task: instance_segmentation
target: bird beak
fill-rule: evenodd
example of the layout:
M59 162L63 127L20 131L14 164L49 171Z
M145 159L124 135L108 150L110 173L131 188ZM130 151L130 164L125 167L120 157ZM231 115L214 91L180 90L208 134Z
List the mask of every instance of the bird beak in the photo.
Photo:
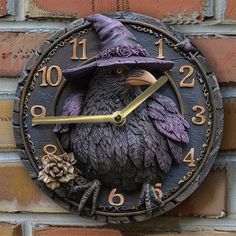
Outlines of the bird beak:
M150 85L156 82L156 78L149 72L145 70L134 70L133 72L132 70L127 79L128 84L134 86L146 85Z

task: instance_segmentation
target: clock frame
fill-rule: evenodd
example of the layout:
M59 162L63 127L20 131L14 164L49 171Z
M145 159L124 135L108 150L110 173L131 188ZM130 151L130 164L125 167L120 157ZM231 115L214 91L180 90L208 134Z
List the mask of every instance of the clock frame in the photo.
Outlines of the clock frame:
M164 204L162 208L154 207L152 216L148 215L145 209L135 209L135 202L138 196L137 192L129 194L120 192L115 188L111 189L103 188L100 194L96 211L93 217L99 221L107 221L113 223L124 223L136 221L142 221L161 214L168 211L188 197L201 183L209 171L216 157L220 144L223 128L223 111L222 100L216 78L207 63L205 58L189 40L174 28L156 19L138 14L132 13L110 13L106 15L120 21L135 35L140 44L144 45L152 56L161 59L173 60L175 64L171 71L165 73L169 79L168 85L159 91L163 94L169 96L178 103L178 109L191 125L189 133L190 142L184 149L183 161L181 165L174 164L171 170L162 183L156 183L155 188L160 197L162 197ZM90 23L83 19L71 23L66 29L58 31L54 36L47 40L33 56L22 74L15 97L13 121L16 144L23 162L26 166L29 174L36 184L53 199L67 209L73 212L78 212L78 203L75 197L68 196L68 188L71 184L70 180L66 183L59 183L58 187L52 190L42 181L38 179L39 172L42 171L42 157L46 155L61 155L65 152L57 135L52 132L53 125L43 126L32 126L32 118L53 115L61 115L64 100L79 87L72 82L67 84L62 75L63 69L95 60L95 56L100 50L99 40ZM80 78L79 88L86 88L89 78ZM89 206L84 209L84 213L89 215ZM76 167L74 171L79 172Z

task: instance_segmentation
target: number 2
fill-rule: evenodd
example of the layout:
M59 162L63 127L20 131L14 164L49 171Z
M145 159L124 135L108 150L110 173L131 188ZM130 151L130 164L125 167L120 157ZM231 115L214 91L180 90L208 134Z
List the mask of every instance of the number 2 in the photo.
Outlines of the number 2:
M180 67L179 71L182 75L186 69L188 72L186 76L181 80L180 85L181 88L193 88L195 84L195 79L193 78L191 82L189 81L187 82L192 75L194 71L193 67L189 65L184 65Z

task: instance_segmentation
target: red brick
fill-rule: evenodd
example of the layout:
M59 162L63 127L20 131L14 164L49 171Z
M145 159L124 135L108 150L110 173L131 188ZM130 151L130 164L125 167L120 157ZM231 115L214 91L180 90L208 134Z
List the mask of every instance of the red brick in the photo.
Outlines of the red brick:
M202 231L198 232L184 232L178 233L180 232L173 233L175 232L171 233L166 233L168 232L164 233L165 232L161 233L158 233L154 234L156 233L145 234L145 236L235 236L236 234L236 232L232 232L231 230L231 232L221 231ZM126 236L125 234L124 236Z
M24 167L20 164L0 164L0 211L5 212L20 212L24 211L35 212L67 212L57 205L54 201L49 198L36 186L32 180L28 175Z
M9 224L4 223L0 224L0 236L22 236L22 229L21 225L17 224Z
M214 72L216 73L217 78L219 82L228 82L232 81L236 82L236 40L234 39L212 38L208 38L206 39L193 39L194 44L197 46L207 59Z
M42 34L38 33L32 34L34 33L27 33L9 32L0 33L0 77L18 77L28 61L35 50L37 50L44 40L45 41L49 37L50 33L44 33Z
M206 0L187 0L189 1L181 0L149 0L147 5L145 1L129 0L96 0L92 1L84 0L68 0L66 6L64 0L50 0L46 1L42 0L27 0L27 15L29 18L46 17L71 17L73 16L82 17L96 13L102 12L121 11L128 11L140 13L152 16L157 18L164 19L168 19L172 17L178 19L185 21L200 20L204 20L204 7Z
M0 0L0 17L8 15L7 4L7 0Z
M0 127L1 133L4 135L0 135L0 149L13 149L16 147L13 133L12 124L12 115L13 105L13 101L14 100L10 99L8 99L0 100Z
M46 212L53 213L68 212L59 206L51 199L46 196L34 183L28 175L24 167L20 164L0 164L0 211L9 212L17 212L21 211L28 212ZM221 210L225 210L226 175L224 171L217 171L211 173L195 193L177 208L172 211L172 215L188 215L215 216L219 215ZM218 182L217 186L213 183Z
M187 216L192 215L204 217L214 217L219 218L217 217L225 216L226 210L226 199L227 175L225 170L211 171L207 177L193 194L187 199L182 203L167 214L172 215ZM217 183L217 186L214 184Z
M77 236L122 236L122 234L117 230L110 229L90 228L84 228L66 227L50 227L46 228L34 228L33 231L33 236Z
M224 132L222 141L221 146L221 150L232 150L236 149L236 125L235 127L236 113L234 112L236 109L236 99L231 98L233 99L224 99ZM3 149L12 149L16 148L15 143L12 126L12 118L13 100L0 100L0 130L5 134L1 136L0 137L0 150Z
M234 231L229 232L223 231L207 231L189 232L185 232L181 231L181 233L179 232L167 232L149 233L135 233L137 232L129 233L124 232L123 235L124 236L235 236L236 234L236 232Z
M236 127L235 123L236 119L236 99L232 99L234 98L230 99L225 99L224 102L224 129L222 141L221 146L221 150L225 150L223 151L230 150L235 150L236 148Z
M225 19L228 20L236 20L236 1L234 0L227 0L227 5L225 15Z

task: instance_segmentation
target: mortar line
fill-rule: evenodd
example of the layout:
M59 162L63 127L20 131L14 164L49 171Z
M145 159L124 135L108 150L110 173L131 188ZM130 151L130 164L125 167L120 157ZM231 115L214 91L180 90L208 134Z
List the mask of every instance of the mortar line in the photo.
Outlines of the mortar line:
M236 221L235 215L233 214L225 218L217 219L216 217L215 219L195 217L162 216L155 218L155 223L153 226L153 220L142 224L136 225L137 230L146 230L151 229L154 231L161 231L166 230L172 228L172 230L197 230L201 227L201 230L214 230L225 231L236 230L235 219ZM28 230L30 226L41 226L41 228L44 224L46 228L48 225L63 226L77 226L81 227L90 226L106 226L106 223L97 222L91 219L92 218L82 217L72 214L60 214L38 213L0 213L0 221L16 223L22 223L27 222L26 226L26 230ZM133 230L133 225L122 225L123 230ZM121 228L118 226L113 225L113 228ZM109 224L107 227L111 227Z
M227 2L227 0L215 0L215 10L214 14L216 17L216 18L221 20L222 22L224 19L225 13Z
M12 32L28 32L26 33L35 32L49 32L58 30L67 26L70 22L60 22L42 21L38 22L34 21L15 22L7 21L0 21L0 30L1 32L5 31ZM209 21L206 25L206 23L198 24L192 25L194 24L182 25L172 25L174 26L185 34L190 35L203 35L207 36L211 35L226 36L231 36L231 37L236 35L236 29L235 25L231 22L228 23L230 24L214 24L217 22L213 21Z
M25 19L25 0L15 0L15 17L16 21L24 21Z
M23 231L22 229L23 233L23 236L32 236L33 235L32 232L33 228L32 230L32 226L31 222L27 221L25 221L23 225Z

